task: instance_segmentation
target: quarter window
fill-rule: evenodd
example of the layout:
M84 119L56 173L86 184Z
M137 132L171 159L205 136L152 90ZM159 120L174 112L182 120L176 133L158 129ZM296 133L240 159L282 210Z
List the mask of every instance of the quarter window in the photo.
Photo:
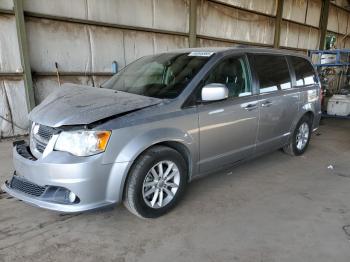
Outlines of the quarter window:
M284 56L276 55L261 55L260 54L251 56L251 60L256 73L259 80L260 88L260 93L268 93L291 88L291 80L290 76L287 62Z
M229 91L229 97L240 97L247 96L252 94L251 89L249 78L247 71L246 65L243 58L232 57L227 59L226 59L221 62L213 69L205 80L205 84L216 83L225 84Z
M312 66L309 61L300 57L290 57L290 61L294 69L295 74L296 78L296 86L298 87L302 86L309 85L317 84L316 79L314 68Z

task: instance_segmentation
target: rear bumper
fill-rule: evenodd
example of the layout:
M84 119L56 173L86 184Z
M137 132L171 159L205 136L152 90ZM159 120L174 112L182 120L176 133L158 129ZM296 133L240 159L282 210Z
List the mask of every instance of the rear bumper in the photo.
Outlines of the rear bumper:
M12 187L8 181L2 186L3 190L12 196L32 205L51 210L68 213L80 212L108 206L120 202L121 200L123 186L129 162L105 164L103 162L103 154L100 154L88 157L77 157L65 152L52 151L44 158L35 160L29 158L23 151L30 152L26 144L13 146L13 160L16 173L18 177L40 187L50 188L55 187L66 189L74 194L79 198L79 202L75 203L62 202L62 199L56 199L54 194L48 197L44 194L37 196Z

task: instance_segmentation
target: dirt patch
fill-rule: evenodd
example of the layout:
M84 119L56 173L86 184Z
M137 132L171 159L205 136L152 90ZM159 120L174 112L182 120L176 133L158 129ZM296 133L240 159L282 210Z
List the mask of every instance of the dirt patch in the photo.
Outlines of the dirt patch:
M0 199L2 199L7 197L9 196L5 193L7 192L5 192L0 189Z
M39 224L38 227L39 228L41 229L45 227L59 222L63 222L70 219L80 215L83 213L77 213L75 214L59 214L55 220L54 221L44 222Z
M350 225L345 225L344 227L343 225L343 230L346 235L350 241Z
M338 176L350 178L350 171L349 173L348 168L344 168L341 166L330 165L326 168L334 174Z
M338 176L350 178L350 173L336 172L333 173L337 175L338 175Z

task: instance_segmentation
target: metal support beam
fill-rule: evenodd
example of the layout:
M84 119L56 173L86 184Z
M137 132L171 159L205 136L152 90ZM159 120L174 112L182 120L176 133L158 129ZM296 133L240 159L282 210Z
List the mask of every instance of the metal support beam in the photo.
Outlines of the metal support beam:
M61 72L60 70L59 75L60 76L84 76L88 77L95 76L104 76L108 77L113 76L113 73L111 72ZM36 77L44 77L57 76L57 72L33 72L33 76ZM1 77L1 73L0 75Z
M198 4L197 0L190 0L190 4L189 23L189 47L196 47L197 43L196 44L197 38L197 4Z
M14 0L14 9L16 24L18 42L19 46L19 50L21 61L23 72L23 76L26 95L26 100L27 104L28 112L32 110L35 106L35 103L33 86L31 70L29 59L27 40L25 25L23 7L23 0Z
M188 37L188 33L186 32L182 32L165 30L159 29L151 28L136 26L125 25L112 23L101 22L99 21L88 20L76 18L72 18L45 14L34 12L24 11L24 16L28 18L42 19L46 19L55 21L71 23L77 23L75 24L103 27L113 28L117 29L126 30L130 30L151 33L155 33L171 35Z
M274 48L279 48L280 44L280 37L281 27L283 12L283 5L284 1L282 0L277 0L277 8L275 22L274 42Z
M328 22L328 16L329 12L330 0L323 0L322 3L321 13L320 20L320 39L319 48L320 50L324 50L325 48L326 39Z
M224 42L234 44L243 45L247 45L263 47L272 47L272 44L267 44L255 42L251 42L239 40L227 39L228 38L215 37L203 35L198 34L197 37L197 39L202 39L216 41L220 42Z
M7 15L5 14L14 15L14 11L13 10L9 10L0 8L0 14L3 14Z

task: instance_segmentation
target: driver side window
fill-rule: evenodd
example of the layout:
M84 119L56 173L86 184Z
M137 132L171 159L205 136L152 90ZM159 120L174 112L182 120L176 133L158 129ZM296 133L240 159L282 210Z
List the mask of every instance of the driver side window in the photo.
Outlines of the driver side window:
M225 59L218 64L210 73L205 80L204 85L215 83L225 84L229 91L229 98L236 97L241 97L245 96L252 95L251 85L250 84L248 72L243 58L237 57L232 57Z

